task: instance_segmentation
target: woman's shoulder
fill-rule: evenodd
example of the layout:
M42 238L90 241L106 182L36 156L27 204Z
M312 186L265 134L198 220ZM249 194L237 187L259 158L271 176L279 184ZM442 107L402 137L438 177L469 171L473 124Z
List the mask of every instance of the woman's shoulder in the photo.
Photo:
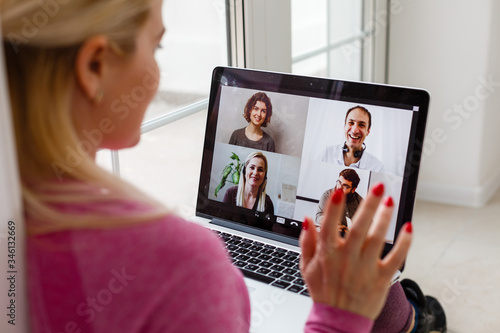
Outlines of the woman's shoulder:
M195 241L201 244L208 250L214 248L217 253L221 242L207 229L172 213L164 213L160 215L147 214L154 208L148 203L130 199L113 200L89 202L72 202L59 205L57 209L70 216L87 216L90 220L94 215L101 216L108 216L115 221L106 226L76 229L67 228L66 230L30 237L28 241L32 248L42 252L47 249L56 250L63 252L70 248L75 255L82 253L92 253L96 260L107 260L106 254L117 253L111 256L117 259L122 256L126 260L139 260L137 253L145 253L181 250L184 249L189 250L189 241ZM117 225L111 225L122 217L136 216L142 217L147 220L130 222ZM179 255L184 255L184 251Z
M238 185L236 185L229 187L226 191L226 193L236 193L238 189Z
M222 290L225 296L238 294L233 301L244 304L237 310L238 316L246 311L244 282L240 274L230 262L221 241L211 230L172 214L156 220L120 228L93 230L75 230L28 237L28 252L30 275L30 290L39 290L43 287L46 292L44 295L32 294L31 303L46 308L49 304L53 307L69 307L61 315L61 320L70 315L84 327L97 313L89 306L81 302L85 295L97 295L97 299L103 295L103 287L109 286L110 291L121 289L119 293L113 294L116 300L105 308L99 315L107 318L115 317L131 325L138 324L146 317L153 318L150 325L172 325L178 322L186 326L182 315L176 316L172 309L184 310L197 301L215 304L222 300L218 293L201 291L207 285L214 285L216 290ZM52 277L43 272L57 272L57 280ZM173 317L158 316L158 312L171 313ZM103 320L102 325L107 328L113 321ZM139 309L136 304L139 299L141 304ZM81 310L75 316L74 309ZM75 280L79 282L75 287Z
M235 139L246 138L245 131L246 127L242 127L244 128L237 129L232 132L231 138Z

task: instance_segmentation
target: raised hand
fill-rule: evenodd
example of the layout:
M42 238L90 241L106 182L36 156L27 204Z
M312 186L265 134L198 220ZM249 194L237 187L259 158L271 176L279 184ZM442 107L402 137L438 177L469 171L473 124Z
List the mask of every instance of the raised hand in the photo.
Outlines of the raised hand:
M376 318L382 309L388 293L392 277L401 266L410 247L412 227L410 222L404 225L392 250L381 260L381 256L385 242L385 236L389 226L394 204L391 197L386 197L382 202L384 189L383 184L377 184L370 191L353 218L349 232L345 238L340 237L338 230L338 221L344 209L344 196L342 191L338 190L332 194L327 205L321 231L317 232L311 219L306 218L300 238L300 243L302 250L300 266L303 276L307 283L309 292L314 302L322 303L353 312L372 319Z

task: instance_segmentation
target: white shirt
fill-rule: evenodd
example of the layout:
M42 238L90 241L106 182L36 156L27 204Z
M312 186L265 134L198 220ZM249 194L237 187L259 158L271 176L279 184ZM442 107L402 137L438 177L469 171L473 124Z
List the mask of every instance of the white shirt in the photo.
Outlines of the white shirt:
M322 158L322 162L333 163L343 166L348 167L355 168L377 172L384 172L384 165L376 157L369 153L365 151L363 152L362 156L357 163L354 163L348 166L345 166L342 145L336 145L334 146L328 146Z

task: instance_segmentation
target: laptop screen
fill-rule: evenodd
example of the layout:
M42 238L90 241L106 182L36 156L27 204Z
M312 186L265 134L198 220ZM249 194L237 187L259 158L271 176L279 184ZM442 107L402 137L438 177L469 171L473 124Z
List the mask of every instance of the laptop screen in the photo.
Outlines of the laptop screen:
M389 249L403 223L411 220L429 100L429 93L418 89L234 68L218 67L213 73L196 214L239 226L246 226L245 230L274 235L296 244L305 216L311 217L320 230L325 200L334 189L341 188L346 195L345 212L338 223L341 234L349 233L353 215L374 183L384 182L387 195L391 195L397 208L386 236Z

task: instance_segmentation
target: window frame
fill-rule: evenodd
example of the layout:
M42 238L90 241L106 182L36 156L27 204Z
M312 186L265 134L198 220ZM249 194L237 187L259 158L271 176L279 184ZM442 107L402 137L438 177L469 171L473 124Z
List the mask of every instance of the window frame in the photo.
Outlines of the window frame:
M328 33L327 46L292 57L291 0L225 0L228 53L228 62L229 66L284 72L292 72L292 65L297 62L325 52L329 52L356 40L360 40L361 46L361 81L387 83L387 65L389 22L389 11L390 1L363 0L362 10L363 24L360 32L341 41L331 43ZM208 105L208 98L199 101L144 122L141 127L141 134L144 134L206 109ZM118 151L110 151L112 172L120 176L120 157ZM374 47L366 47L367 40ZM329 6L331 1L324 0Z

